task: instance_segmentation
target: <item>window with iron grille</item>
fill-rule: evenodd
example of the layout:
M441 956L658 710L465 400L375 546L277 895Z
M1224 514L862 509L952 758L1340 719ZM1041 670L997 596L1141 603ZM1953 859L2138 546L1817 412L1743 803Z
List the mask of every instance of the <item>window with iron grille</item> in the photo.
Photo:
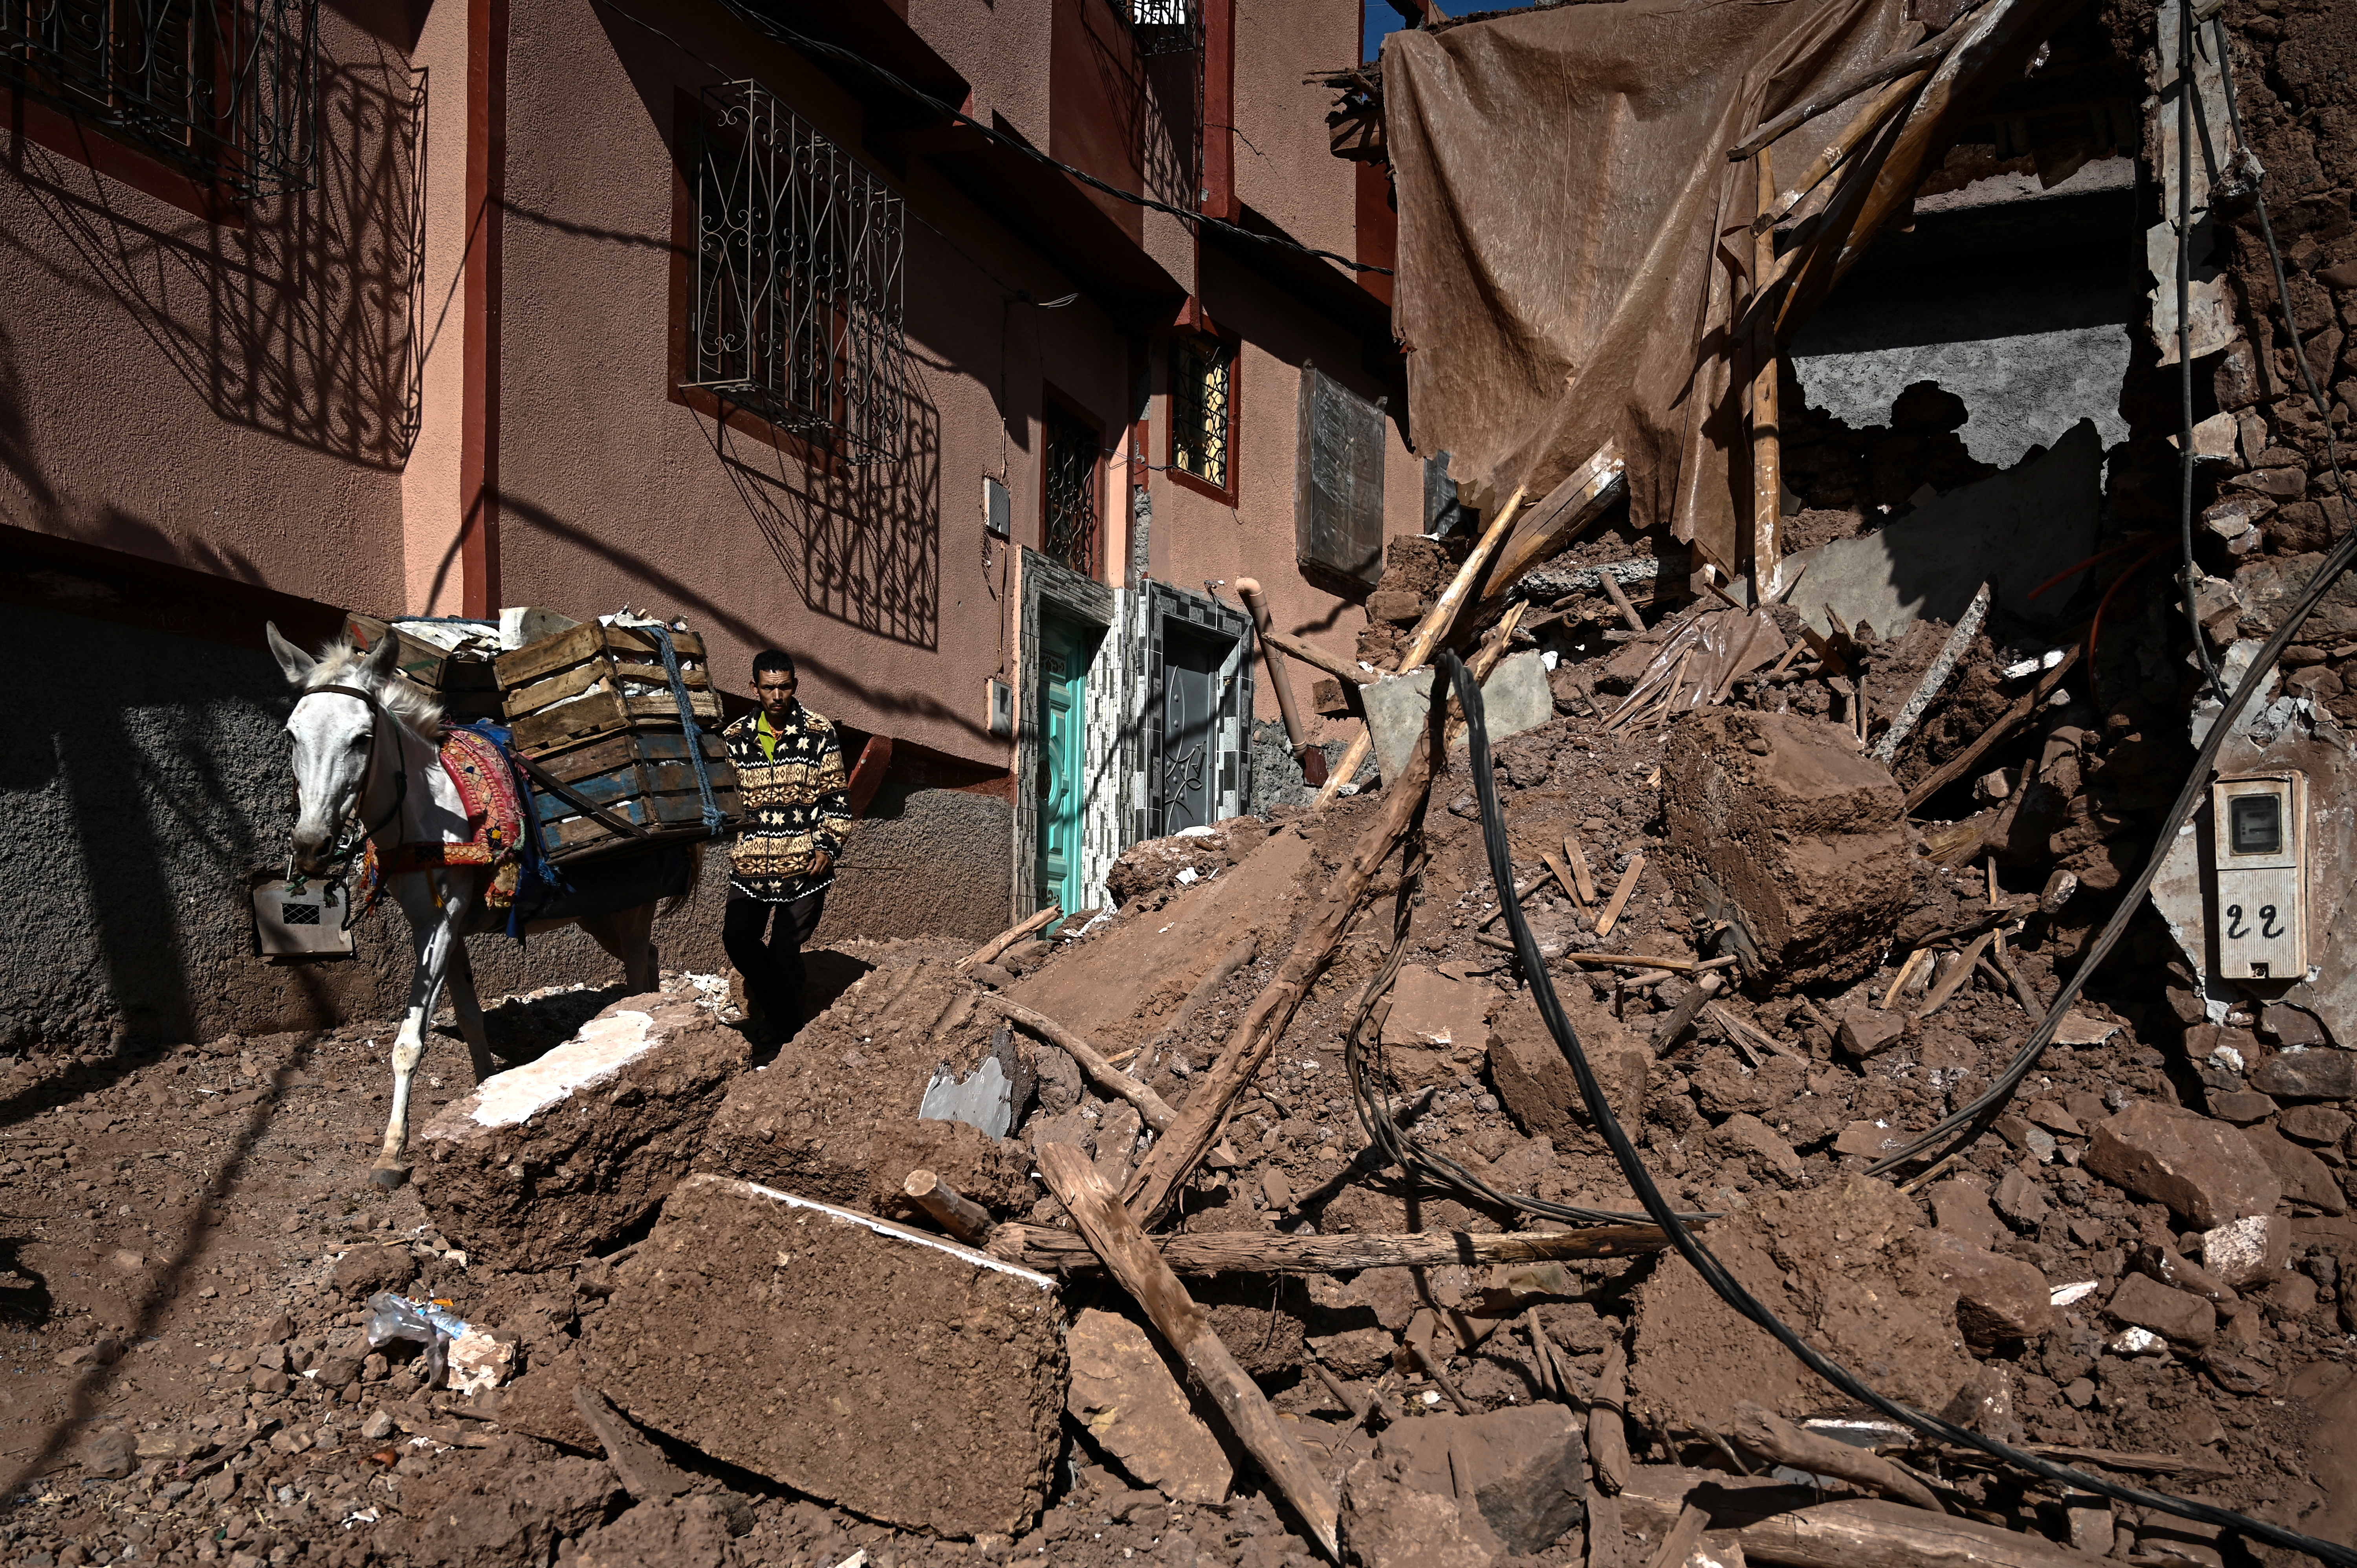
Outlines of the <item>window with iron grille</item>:
M1201 46L1204 0L1109 0L1132 31L1140 56L1200 52Z
M692 181L696 231L685 388L703 391L857 463L890 452L899 420L905 213L902 199L755 82L708 88Z
M308 188L316 183L317 101L317 0L0 0L0 83L83 120L185 173L249 199Z
M1085 577L1096 576L1100 439L1098 432L1076 415L1050 402L1046 412L1043 553L1053 560Z
M1171 466L1223 492L1232 489L1231 462L1235 363L1233 346L1214 338L1187 333L1172 340L1170 392Z

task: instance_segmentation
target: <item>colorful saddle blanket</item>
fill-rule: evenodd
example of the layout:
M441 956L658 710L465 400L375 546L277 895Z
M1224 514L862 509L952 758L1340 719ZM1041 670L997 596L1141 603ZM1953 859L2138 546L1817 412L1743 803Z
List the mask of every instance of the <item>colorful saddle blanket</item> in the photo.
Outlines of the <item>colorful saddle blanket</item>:
M463 800L472 836L460 843L404 843L392 853L389 865L380 865L373 840L368 845L364 879L368 886L366 903L373 904L383 877L452 865L483 865L494 868L482 896L488 908L506 909L514 902L529 830L514 767L495 740L473 728L447 729L439 750L439 760Z

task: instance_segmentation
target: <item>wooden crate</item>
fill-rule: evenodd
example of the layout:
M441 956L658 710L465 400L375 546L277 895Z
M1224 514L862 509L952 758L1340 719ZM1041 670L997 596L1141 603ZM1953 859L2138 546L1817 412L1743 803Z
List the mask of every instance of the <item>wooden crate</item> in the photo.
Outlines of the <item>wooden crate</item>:
M645 629L590 622L544 639L497 659L495 669L504 718L513 727L516 747L536 757L590 736L669 720L675 728L680 716L658 643ZM717 696L712 692L703 640L691 631L672 633L694 719L716 727L723 715Z
M440 698L446 716L454 724L467 724L481 719L500 720L504 715L493 661L486 659L462 657L417 638L383 620L354 612L347 616L346 633L365 648L372 649L388 634L400 645L399 671L404 677Z
M655 841L705 838L701 797L685 740L674 724L668 731L639 729L609 734L535 757L536 764L608 812L651 830L644 840L619 832L533 781L533 800L552 858L572 860ZM719 735L698 734L716 802L727 820L724 832L733 831L741 817L738 782Z

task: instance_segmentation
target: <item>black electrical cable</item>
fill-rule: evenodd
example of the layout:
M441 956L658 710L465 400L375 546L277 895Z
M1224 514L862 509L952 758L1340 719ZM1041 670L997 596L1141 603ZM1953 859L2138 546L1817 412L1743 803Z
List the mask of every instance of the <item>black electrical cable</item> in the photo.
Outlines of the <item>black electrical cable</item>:
M2357 1568L2357 1551L2203 1503L2158 1493L2072 1468L1890 1400L1808 1344L1765 1306L1706 1249L1664 1199L1617 1118L1555 994L1534 934L1520 907L1508 898L1504 914L1542 1017L1573 1070L1588 1112L1642 1206L1674 1247L1727 1305L1767 1333L1835 1390L1939 1441L1978 1450L2040 1478L2139 1507L2176 1515L2352 1568ZM1469 762L1491 874L1501 886L1512 889L1511 866L1479 685L1453 652L1442 650L1436 664L1453 684L1464 713L1470 748Z
M882 83L1038 164L1063 173L1115 199L1175 217L1187 223L1211 228L1233 237L1329 261L1352 271L1391 276L1392 269L1368 264L1281 236L1262 233L1196 211L1127 191L1082 169L1055 159L1017 137L1006 135L930 94L883 66L850 49L809 37L736 0L716 0L720 6L752 28L798 50L843 61L865 71Z
M2119 940L2154 883L2180 830L2206 794L2212 768L2241 714L2326 594L2357 558L2357 525L2325 557L2274 635L2264 643L2243 679L2214 720L2144 868L2124 891L2115 908L2042 1020L2007 1068L1984 1094L1868 1168L1870 1174L1882 1174L1940 1144L1958 1149L1986 1131L2038 1062L2067 1012ZM2357 510L2339 461L2328 409L2293 317L2283 265L2266 206L2263 169L2253 181L2257 220L2276 285L2277 301L2303 383L2323 423L2326 459L2343 505L2344 518L2357 524ZM2237 147L2247 148L2222 24L2218 23L2222 70L2230 124Z
M2180 595L2192 641L2212 693L2222 702L2227 693L2201 625L2198 606L2198 572L2194 556L2192 518L2195 470L2192 365L2190 307L2192 215L2190 186L2194 97L2191 0L2179 3L2177 96L2178 124L2178 194L2176 266L2177 333L2180 387Z

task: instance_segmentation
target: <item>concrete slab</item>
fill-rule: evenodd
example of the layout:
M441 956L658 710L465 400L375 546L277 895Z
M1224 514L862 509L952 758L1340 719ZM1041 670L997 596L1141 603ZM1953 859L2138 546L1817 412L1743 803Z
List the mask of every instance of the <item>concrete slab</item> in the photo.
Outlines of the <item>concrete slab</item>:
M1429 714L1434 671L1427 667L1360 689L1381 775L1387 779L1397 776ZM1491 743L1541 725L1553 718L1553 697L1542 655L1534 650L1503 660L1481 685L1487 732Z
M1787 601L1817 632L1830 631L1829 607L1851 628L1868 623L1878 637L1889 638L1922 618L1955 624L1985 579L1990 583L1996 605L2023 619L2051 618L2068 596L2028 597L2043 582L2092 553L2102 502L2103 445L2093 422L2082 420L2043 454L1994 476L1932 499L1898 521L1866 538L1838 541L1787 558L1787 576L1807 564Z
M885 1523L955 1537L1024 1533L1039 1512L1060 1444L1066 1367L1054 1281L927 1233L754 1184L702 1175L676 1188L651 1236L615 1272L615 1292L582 1337L585 1377L637 1423L784 1485Z

